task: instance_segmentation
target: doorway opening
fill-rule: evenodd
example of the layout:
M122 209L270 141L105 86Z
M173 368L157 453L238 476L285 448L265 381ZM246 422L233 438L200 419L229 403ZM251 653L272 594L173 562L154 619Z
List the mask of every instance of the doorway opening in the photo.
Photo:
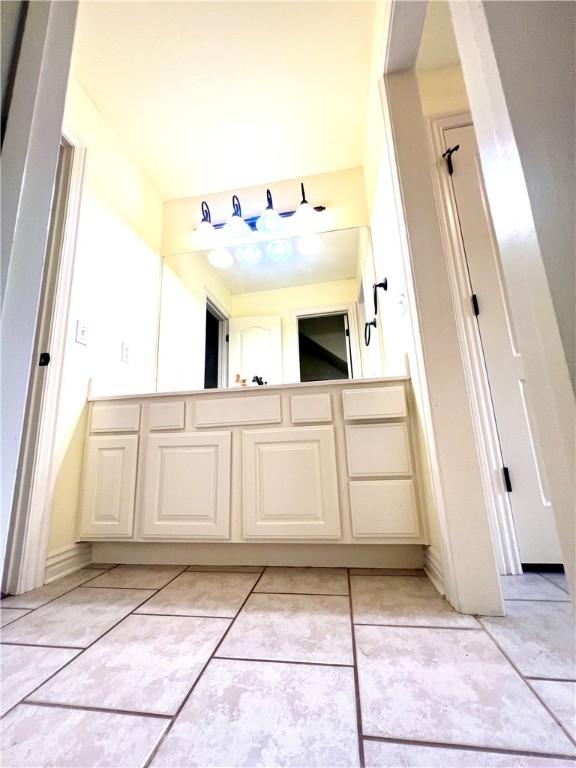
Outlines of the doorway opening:
M301 382L344 379L353 378L353 371L348 312L319 315L298 318L298 334L300 377Z
M228 319L215 305L211 300L207 298L206 305L205 361L204 374L204 389L226 387L227 377L227 367L228 356L227 352L228 338Z

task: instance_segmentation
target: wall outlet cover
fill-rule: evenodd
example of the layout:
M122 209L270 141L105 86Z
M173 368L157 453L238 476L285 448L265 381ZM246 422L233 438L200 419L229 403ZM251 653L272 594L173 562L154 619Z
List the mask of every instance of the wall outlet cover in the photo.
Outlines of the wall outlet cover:
M127 363L129 363L130 359L129 348L128 344L126 342L122 342L121 349L121 358L122 362Z
M79 319L77 321L76 328L75 341L79 344L86 346L88 345L88 328L87 324L83 321Z

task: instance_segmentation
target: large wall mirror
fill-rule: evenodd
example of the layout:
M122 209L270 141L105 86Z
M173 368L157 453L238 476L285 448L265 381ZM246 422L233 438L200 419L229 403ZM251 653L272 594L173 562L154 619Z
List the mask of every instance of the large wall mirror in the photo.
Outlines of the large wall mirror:
M382 374L376 327L372 324L375 314L373 288L376 281L369 227L364 226L275 239L261 238L231 247L218 247L166 256L163 261L158 359L158 391L167 391L265 385L373 377Z

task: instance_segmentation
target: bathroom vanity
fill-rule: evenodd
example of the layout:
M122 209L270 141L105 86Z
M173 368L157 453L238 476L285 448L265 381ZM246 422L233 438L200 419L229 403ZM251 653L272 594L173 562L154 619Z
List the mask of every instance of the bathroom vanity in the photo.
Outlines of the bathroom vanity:
M248 543L426 544L427 536L422 514L410 410L410 379L400 377L371 380L325 382L100 398L91 399L89 406L78 536L83 541L171 543L193 542Z

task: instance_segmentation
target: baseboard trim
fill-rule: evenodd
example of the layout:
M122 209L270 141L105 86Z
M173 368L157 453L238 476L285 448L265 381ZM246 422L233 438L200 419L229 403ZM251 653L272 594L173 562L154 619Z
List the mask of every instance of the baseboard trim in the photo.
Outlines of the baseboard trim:
M442 563L440 558L436 552L429 546L425 548L424 555L424 570L440 594L443 596L445 595L444 581Z
M44 583L47 584L57 579L77 571L90 564L92 560L92 545L89 543L76 543L56 551L48 555L46 563L45 578Z
M208 565L264 565L287 566L356 567L422 568L424 559L423 545L366 545L251 543L199 543L92 542L92 553L94 562L126 564L185 564Z

